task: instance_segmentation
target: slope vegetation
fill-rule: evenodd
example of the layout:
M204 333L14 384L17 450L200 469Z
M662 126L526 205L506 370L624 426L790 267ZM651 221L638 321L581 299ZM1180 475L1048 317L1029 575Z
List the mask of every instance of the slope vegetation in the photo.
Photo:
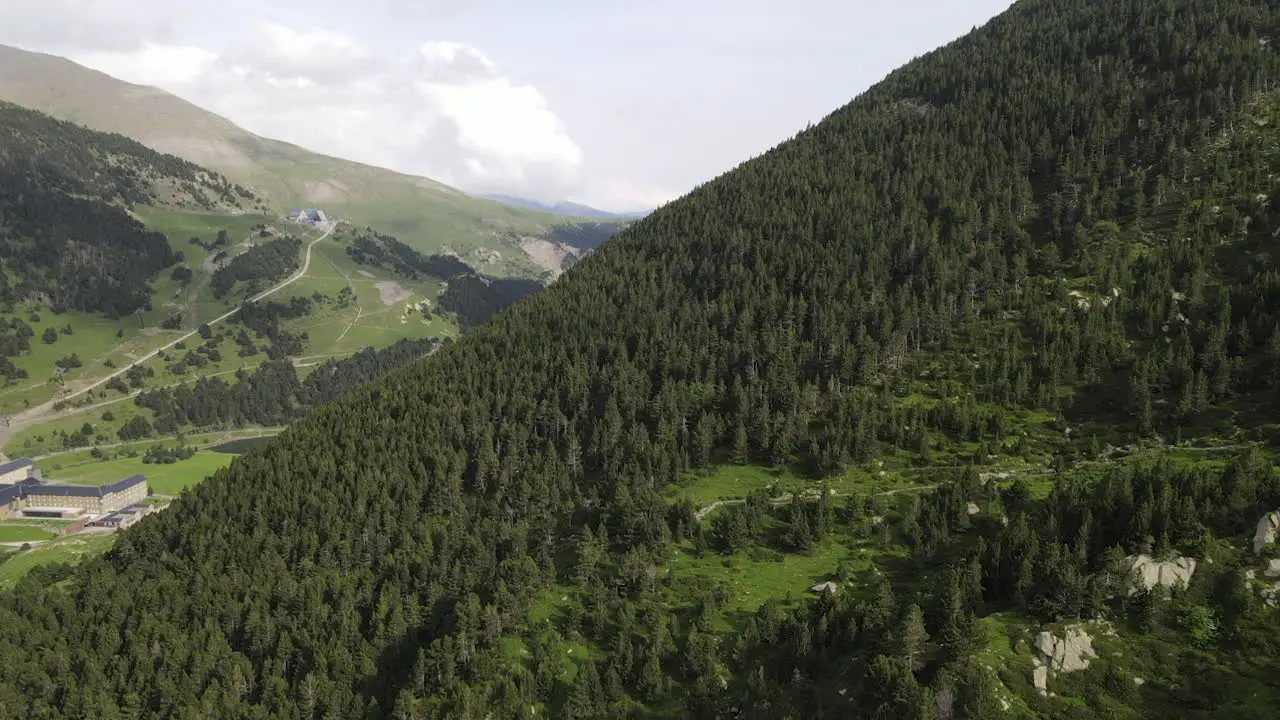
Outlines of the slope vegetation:
M162 234L147 232L126 210L138 204L234 211L255 199L251 192L190 163L155 152L124 137L97 133L6 103L0 103L0 239L0 300L9 304L36 295L45 295L56 312L68 309L102 312L114 316L131 312L149 301L149 282L161 270L179 261Z
M263 448L249 452L165 511L126 531L106 558L28 578L0 602L0 702L21 716L472 717L1033 717L1269 717L1280 698L1280 623L1244 574L1257 558L1241 548L1255 519L1280 504L1280 483L1266 455L1276 391L1280 277L1268 265L1276 241L1274 119L1280 8L1261 0L1138 0L1124 3L1025 0L981 29L906 66L810 130L651 214L582 260L558 282L433 355L321 408ZM1055 697L1034 691L1028 639L1038 629L1101 619L1098 662L1077 679L1053 677ZM1126 592L1117 554L1213 558L1184 593ZM1189 464L1158 448L1182 436L1207 441L1233 434L1240 458ZM1059 474L1001 484L970 465L1043 461L1049 455ZM827 576L837 593L797 603L786 584ZM788 497L767 495L760 465L797 485ZM689 496L740 495L746 502L696 509ZM1107 466L1105 445L1125 445L1137 461ZM877 487L891 474L925 476L892 491ZM822 478L841 493L801 491Z

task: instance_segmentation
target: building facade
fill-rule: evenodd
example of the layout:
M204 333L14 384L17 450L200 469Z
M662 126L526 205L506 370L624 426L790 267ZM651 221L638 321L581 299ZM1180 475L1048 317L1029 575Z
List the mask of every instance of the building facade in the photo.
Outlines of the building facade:
M83 513L95 514L114 511L140 502L146 498L148 491L145 475L134 475L113 483L97 486L56 485L44 483L35 478L29 478L23 482L0 486L0 518L24 514L47 517L54 516L62 517Z
M151 512L151 507L145 504L134 504L87 523L87 526L120 529L127 528Z

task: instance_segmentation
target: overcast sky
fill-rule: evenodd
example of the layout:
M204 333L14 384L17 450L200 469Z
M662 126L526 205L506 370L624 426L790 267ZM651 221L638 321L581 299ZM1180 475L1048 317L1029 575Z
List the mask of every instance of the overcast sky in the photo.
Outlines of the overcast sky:
M647 207L672 199L816 122L906 61L964 34L1012 4L1006 0L349 0L0 0L0 43L58 54L133 82L156 85L229 118L249 130L320 151L437 179L469 191L507 193L545 201L572 199L616 212Z

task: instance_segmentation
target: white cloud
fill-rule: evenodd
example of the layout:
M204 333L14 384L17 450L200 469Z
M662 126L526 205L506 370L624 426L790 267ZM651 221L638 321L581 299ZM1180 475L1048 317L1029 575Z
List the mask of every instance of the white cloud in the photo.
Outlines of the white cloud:
M190 7L177 0L160 3L118 0L0 0L0 42L10 43L36 50L53 51L132 51L147 41L167 42L172 39L176 25L189 14Z
M583 195L572 195L567 199L602 209L617 212L632 212L656 208L679 197L682 193L669 188L615 180L593 185Z
M398 54L369 46L334 30L266 23L218 53L192 46L149 42L130 50L107 49L72 54L72 59L131 82L159 86L219 114L260 135L286 140L316 151L437 179L468 191L508 193L546 202L563 200L581 187L582 152L538 88L507 76L479 50L462 43L437 41L423 43L416 51Z
M216 54L196 47L147 44L138 50L129 53L109 52L95 52L72 56L76 61L118 78L134 82L162 87L192 83L205 74L218 58Z

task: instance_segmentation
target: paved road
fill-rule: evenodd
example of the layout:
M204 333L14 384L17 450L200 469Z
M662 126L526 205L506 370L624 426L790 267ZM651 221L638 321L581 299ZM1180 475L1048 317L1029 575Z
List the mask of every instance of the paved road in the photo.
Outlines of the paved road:
M196 335L198 331L191 331L166 344L147 353L136 360L88 385L60 398L55 398L11 417L8 425L0 425L0 448L18 431L27 426L48 420L53 413L52 409L54 404L60 401L67 401L94 390L131 369L148 361L164 351ZM291 284L306 274L310 265L313 246L330 236L340 223L332 222L324 233L311 241L306 247L303 263L300 268L282 282L250 298L254 302L261 301ZM238 306L207 323L211 325L218 323L236 314L240 310Z

